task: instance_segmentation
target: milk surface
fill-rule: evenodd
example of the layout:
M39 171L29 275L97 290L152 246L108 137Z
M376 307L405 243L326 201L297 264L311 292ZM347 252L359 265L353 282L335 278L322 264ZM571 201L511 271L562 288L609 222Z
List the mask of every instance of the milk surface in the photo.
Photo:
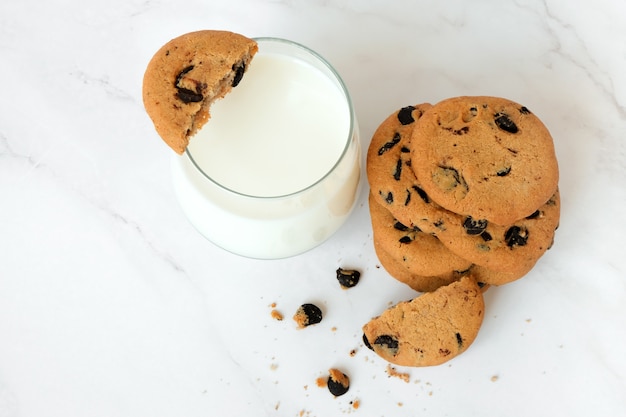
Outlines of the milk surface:
M211 109L211 119L191 141L189 149L194 160L206 174L222 186L240 193L255 196L281 196L299 191L318 181L334 167L347 144L350 126L350 111L347 101L335 83L317 69L304 61L277 54L258 52L239 85L223 99L214 103Z

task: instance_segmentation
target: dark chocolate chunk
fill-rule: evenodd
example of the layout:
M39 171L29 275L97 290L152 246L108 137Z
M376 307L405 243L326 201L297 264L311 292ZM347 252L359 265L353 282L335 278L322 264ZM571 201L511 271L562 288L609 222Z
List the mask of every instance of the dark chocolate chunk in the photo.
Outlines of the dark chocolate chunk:
M404 204L406 206L408 206L411 200L411 194L410 190L407 189L406 192L407 193L406 198Z
M519 109L519 110L521 114L529 114L531 113L529 109L527 107L523 106Z
M497 176L501 177L505 176L509 174L511 170L511 167L505 167L498 171L497 172Z
M412 188L414 189L426 204L429 204L430 202L429 198L427 194L424 190L419 187L414 185Z
M415 107L413 106L408 106L403 108L399 111L397 116L399 121L403 125L407 125L413 123L415 120L412 115L412 113L415 109Z
M203 100L203 95L194 91L188 89L182 88L177 88L177 91L176 96L182 101L186 104L194 102L199 102Z
M385 143L378 151L378 156L382 155L386 152L394 147L401 139L401 137L399 133L395 133L394 136L391 141Z
M507 246L511 247L518 246L522 246L526 245L529 234L527 230L518 226L512 226L506 231L505 236L505 241Z
M399 239L399 243L406 244L411 243L413 240L414 239L409 236L403 236L403 237Z
M507 132L514 134L518 132L518 128L515 124L509 117L506 113L495 113L494 118L495 124L501 129Z
M461 334L457 332L456 334L456 338L458 345L459 348L462 348L463 344L463 340Z
M241 61L241 63L233 65L232 69L235 73L235 75L232 82L232 86L233 88L237 86L240 82L242 79L246 69L245 63Z
M350 384L349 377L344 373L340 371L335 369L330 369L329 376L327 382L327 386L331 394L337 397L343 395L348 392Z
M486 228L488 224L488 220L480 219L479 220L473 219L470 215L464 220L463 226L465 230L468 235L480 235Z
M392 204L394 200L393 195L391 192L388 192L386 196L383 195L386 202L390 204Z
M187 88L181 87L180 84L186 74L193 70L194 66L190 65L182 70L177 76L175 82L175 87L177 90L176 96L185 104L199 102L203 100L203 96L202 91L207 86L205 84L201 84L196 82L196 90L191 90Z
M357 285L360 279L361 274L358 270L338 268L336 271L336 277L339 283L342 288L351 288Z
M374 344L380 347L388 350L394 357L397 353L399 348L399 343L396 339L391 336L387 335L381 335L376 338Z
M305 303L298 308L294 316L294 320L298 323L300 327L305 327L322 322L322 312L320 308L313 304Z
M394 229L405 232L411 230L407 226L398 221L397 220L394 224Z
M526 219L535 219L539 217L541 213L540 210L536 210L535 212L530 215L531 216L526 217Z
M491 241L493 239L491 235L486 231L485 231L481 233L480 236L485 242Z
M364 344L368 349L373 350L373 348L366 336L367 335L363 334L362 339Z
M397 164L396 162L396 167L394 172L393 177L396 181L399 181L401 177L402 167L403 164L401 159L398 159Z
M410 153L410 149L405 146L402 146L401 149L401 153Z

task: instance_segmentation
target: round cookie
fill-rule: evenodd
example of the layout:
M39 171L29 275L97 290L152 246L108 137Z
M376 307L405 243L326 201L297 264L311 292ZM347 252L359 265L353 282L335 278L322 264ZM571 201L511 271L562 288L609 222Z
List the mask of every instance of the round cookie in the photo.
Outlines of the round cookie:
M473 263L455 254L440 242L437 238L414 227L410 228L395 219L393 215L375 200L374 194L370 193L369 198L369 206L374 239L388 253L401 264L405 265L412 274L424 276L436 276L456 270L467 270Z
M477 221L468 216L463 219L456 215L448 215L444 213L436 220L437 230L436 234L440 242L451 251L475 264L479 265L493 271L508 274L500 276L500 283L495 276L493 281L488 283L498 285L508 282L524 275L531 270L538 260L552 245L555 233L560 221L560 195L558 190L552 197L528 217L518 220L507 226L503 226L484 221Z
M422 114L430 108L431 104L420 104L413 106L406 106L389 115L379 126L372 137L367 154L366 166L367 176L373 198L391 212L396 219L410 228L416 227L427 233L435 233L437 222L447 210L434 203L422 188L413 171L411 162L410 141L413 129L419 120Z
M484 317L484 300L481 290L473 277L467 276L446 286L441 287L433 292L425 293L410 301L401 302L386 310L379 316L371 320L363 326L363 340L374 352L387 361L396 365L417 367L438 365L448 361L465 351L476 339Z
M143 98L144 106L158 133L165 142L179 154L183 153L189 142L190 137L208 121L210 105L216 100L223 97L240 82L258 48L255 41L239 34L225 31L205 30L185 34L169 41L158 50L147 65L143 80Z
M558 183L559 171L552 138L548 130L540 120L525 107L506 98L484 97L458 97L441 101L423 113L413 130L411 138L411 166L424 191L439 205L452 212L501 225L507 225L531 215L554 194Z

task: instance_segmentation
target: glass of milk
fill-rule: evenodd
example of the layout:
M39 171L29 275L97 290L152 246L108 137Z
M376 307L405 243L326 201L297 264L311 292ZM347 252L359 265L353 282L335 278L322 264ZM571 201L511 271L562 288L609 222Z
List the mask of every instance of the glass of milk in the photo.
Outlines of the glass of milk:
M248 257L263 259L276 259L300 254L324 242L345 222L355 205L359 188L361 155L356 117L347 88L334 68L315 52L297 43L278 38L257 38L259 50L239 85L211 106L211 119L191 140L185 154L173 156L171 164L174 188L181 207L188 219L202 235L225 250Z

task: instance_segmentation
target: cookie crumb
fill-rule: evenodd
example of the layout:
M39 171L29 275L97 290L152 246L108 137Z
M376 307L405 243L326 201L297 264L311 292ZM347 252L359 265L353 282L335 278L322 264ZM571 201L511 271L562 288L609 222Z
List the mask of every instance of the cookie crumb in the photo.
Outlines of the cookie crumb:
M322 322L322 312L320 308L313 304L305 303L299 307L293 317L293 319L297 324L299 329Z
M270 366L270 370L274 371L274 370L278 369L278 364L274 363L273 362Z
M490 379L492 382L496 382L499 378L499 376L497 375L493 375Z
M354 357L356 354L357 353L357 349L352 349L349 353L350 357Z
M360 279L361 274L360 271L352 269L344 269L340 267L336 271L336 277L342 289L346 289L351 288L357 285Z
M331 368L329 371L329 376L327 380L327 386L330 392L336 397L343 395L348 392L350 386L350 382L349 377L338 369Z
M283 316L278 310L274 309L271 312L271 317L276 320L278 321L282 321L284 317Z
M351 401L352 408L356 410L357 409L360 407L360 401L357 399L353 401Z
M391 377L396 377L402 380L407 383L408 383L410 379L410 375L408 373L404 373L398 372L395 368L388 364L386 370L387 374Z
M316 379L316 385L321 388L326 387L327 385L327 378L321 377L320 377Z
M401 402L399 402L397 403L398 407L402 407L403 405L403 403Z

